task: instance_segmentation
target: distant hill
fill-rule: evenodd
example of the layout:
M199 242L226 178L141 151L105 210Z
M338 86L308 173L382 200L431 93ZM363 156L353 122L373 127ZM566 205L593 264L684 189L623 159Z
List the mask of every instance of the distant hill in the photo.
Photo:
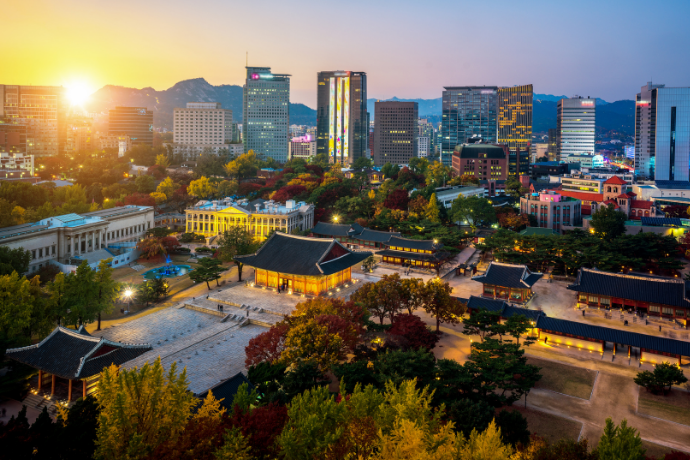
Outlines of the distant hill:
M157 91L152 88L135 89L109 85L105 86L92 95L87 109L94 112L102 112L118 106L133 106L146 107L154 112L154 126L163 128L172 129L173 108L185 107L187 102L220 102L223 108L233 110L233 120L242 122L242 113L243 91L241 86L235 85L222 85L216 86L209 84L203 77L179 82L167 90ZM302 104L296 104L290 103L290 124L298 124L315 125L316 119L316 111Z
M371 115L371 119L374 119L374 115L375 103L377 100L384 101L416 102L418 103L418 113L421 118L428 115L441 115L442 109L442 98L432 99L402 99L395 97L388 99L379 99L371 98L367 100L367 108Z

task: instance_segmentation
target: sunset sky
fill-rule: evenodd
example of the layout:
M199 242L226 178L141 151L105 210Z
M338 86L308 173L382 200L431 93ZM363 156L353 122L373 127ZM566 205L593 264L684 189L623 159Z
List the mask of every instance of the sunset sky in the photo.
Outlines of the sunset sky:
M536 93L593 96L608 100L631 99L648 79L671 86L690 86L690 1L579 0L575 1L348 0L342 2L301 0L282 2L263 0L241 1L215 0L61 0L2 1L3 42L1 46L0 84L86 85L93 91L107 84L163 90L182 80L203 77L212 84L243 84L246 51L251 65L270 66L274 72L292 74L292 101L316 106L316 73L320 70L354 70L367 72L369 97L439 98L444 85L508 85L532 83Z

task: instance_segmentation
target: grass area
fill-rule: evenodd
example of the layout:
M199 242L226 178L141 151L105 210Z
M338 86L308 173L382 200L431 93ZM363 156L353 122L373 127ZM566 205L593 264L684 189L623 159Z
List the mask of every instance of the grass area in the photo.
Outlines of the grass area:
M641 388L638 401L638 412L651 416L690 426L690 393L673 388L668 395L655 395Z
M649 458L653 458L658 459L662 458L668 453L669 453L675 450L668 447L653 443L643 440L642 443L643 447L646 451L645 455Z
M540 367L541 371L542 377L535 387L552 391L584 399L590 398L594 382L596 376L596 372L591 370L560 363L533 358L529 357L527 363Z
M508 410L518 410L527 420L529 429L531 433L536 434L544 438L550 443L554 443L563 438L577 440L583 425L579 422L529 408L525 408L518 405L508 408Z

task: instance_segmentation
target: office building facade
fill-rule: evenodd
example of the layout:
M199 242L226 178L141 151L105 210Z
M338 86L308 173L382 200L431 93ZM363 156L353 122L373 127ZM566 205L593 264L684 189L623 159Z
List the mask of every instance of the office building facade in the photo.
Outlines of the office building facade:
M411 158L417 155L418 148L417 144L418 138L418 103L413 102L388 101L384 102L376 101L375 106L375 121L374 164L382 167L385 163L398 164L407 164Z
M554 128L550 128L548 131L548 157L549 161L557 161L558 157L558 130Z
M173 123L173 138L175 145L175 152L183 154L188 159L199 154L204 151L210 151L217 154L223 149L227 149L229 144L233 141L233 117L232 110L222 109L221 103L211 102L192 102L186 104L186 108L174 108Z
M558 100L557 111L558 161L572 154L587 154L594 155L595 149L595 133L596 99L576 97Z
M663 85L653 85L650 81L636 96L636 125L634 154L635 158L635 176L658 180L677 181L687 182L689 178L690 136L690 87L680 88L667 88Z
M0 85L0 120L4 120L3 124L24 126L26 138L25 147L25 153L37 156L49 156L58 154L63 148L66 132L66 119L68 108L65 88L52 86L36 86Z
M441 136L440 142L441 146L441 160L444 165L452 166L452 156L456 146L467 142L469 138L479 136L485 143L497 143L497 134L498 86L484 86L480 87L466 86L464 87L446 87L442 94L442 113Z
M365 72L339 71L326 71L317 73L317 152L327 154L330 159L331 163L339 163L343 165L352 165L358 158L366 156L368 141L367 100L367 77Z
M282 163L288 161L289 147L289 117L290 75L271 73L271 67L246 67L246 82L243 88L243 140L245 153L252 149L259 157L270 157Z
M109 111L109 115L108 136L129 136L132 145L144 145L153 146L153 112L143 107L117 107Z
M307 135L291 138L290 147L289 159L298 158L304 159L308 161L310 158L315 156L317 152L317 144L316 140L312 135L306 134Z
M533 86L530 84L510 87L499 88L497 92L498 108L497 128L498 132L498 143L507 146L510 153L509 170L509 175L529 174L529 166L530 162L529 151L532 133Z
M26 153L26 146L27 130L25 125L14 124L8 119L0 119L0 153Z

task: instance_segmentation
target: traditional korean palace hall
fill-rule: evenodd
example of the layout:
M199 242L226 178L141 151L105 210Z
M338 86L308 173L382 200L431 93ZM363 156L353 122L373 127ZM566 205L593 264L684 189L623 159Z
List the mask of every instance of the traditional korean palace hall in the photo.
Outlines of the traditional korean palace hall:
M524 265L501 263L492 261L483 275L474 276L472 280L479 282L483 284L482 296L488 298L510 301L516 303L527 303L533 296L532 286L543 276L541 273L533 273Z
M352 282L351 267L359 264L373 253L364 251L352 252L334 239L319 239L290 235L276 231L255 254L236 256L235 260L254 268L255 272L254 286L275 289L282 287L289 293L317 296Z
M568 289L577 292L577 307L589 307L605 309L619 309L632 310L652 316L662 317L688 328L688 313L690 309L690 297L688 291L690 287L688 281L676 278L669 278L632 272L628 274L606 272L595 269L581 268L578 274L577 279Z
M687 365L690 357L690 342L626 331L619 329L592 325L575 321L551 318L541 311L528 309L511 305L504 300L492 299L472 295L466 302L470 315L482 310L498 313L500 320L505 320L513 316L524 315L534 326L531 335L544 345L557 348L568 348L577 349L585 353L596 353L603 354L605 350L611 351L613 355L620 354L629 357L633 354L639 357L639 362L660 363L666 361L672 362L677 360L678 365Z
M398 232L386 232L373 230L364 227L356 223L348 224L335 224L323 222L318 222L310 231L311 235L317 237L335 239L344 244L349 248L360 248L358 247L377 249L383 249L392 236L400 237L402 235Z
M44 339L39 343L21 348L7 349L6 353L7 357L39 370L37 387L35 389L39 393L47 394L69 402L88 395L95 391L102 369L113 364L119 366L135 358L152 349L149 344L127 344L91 336L82 325L77 331L58 326Z
M438 265L444 261L447 253L441 251L443 245L432 240L423 240L409 239L395 236L390 238L386 245L386 249L377 254L382 257L382 262L398 265L406 265L421 268L436 269Z

